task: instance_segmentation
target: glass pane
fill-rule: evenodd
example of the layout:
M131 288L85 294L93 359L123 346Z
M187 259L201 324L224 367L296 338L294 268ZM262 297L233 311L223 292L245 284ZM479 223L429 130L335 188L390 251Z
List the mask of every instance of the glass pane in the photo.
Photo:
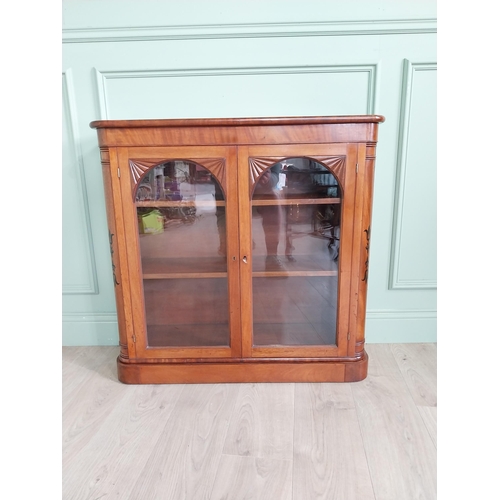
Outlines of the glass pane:
M225 210L224 196L219 184L209 171L200 165L187 161L169 161L150 170L141 180L136 192L136 202L143 278L148 347L184 347L229 346L229 318L227 269L224 226Z
M253 275L253 337L255 346L304 345L336 345L339 243L341 212L341 191L335 176L323 165L307 158L299 157L276 163L263 174L256 185L252 200Z

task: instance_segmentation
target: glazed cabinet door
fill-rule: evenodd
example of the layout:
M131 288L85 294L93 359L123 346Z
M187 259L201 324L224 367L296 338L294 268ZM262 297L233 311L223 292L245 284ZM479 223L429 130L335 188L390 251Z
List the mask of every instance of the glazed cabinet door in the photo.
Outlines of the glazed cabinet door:
M240 235L240 249L242 296L243 357L313 358L354 356L355 336L350 335L356 298L352 283L352 266L356 253L353 248L355 228L356 186L358 148L357 144L309 145L284 145L239 147Z
M136 359L182 359L225 358L241 356L240 313L240 288L238 270L238 240L236 147L169 147L121 148L117 150L126 245L132 309L132 323L128 343L129 352Z

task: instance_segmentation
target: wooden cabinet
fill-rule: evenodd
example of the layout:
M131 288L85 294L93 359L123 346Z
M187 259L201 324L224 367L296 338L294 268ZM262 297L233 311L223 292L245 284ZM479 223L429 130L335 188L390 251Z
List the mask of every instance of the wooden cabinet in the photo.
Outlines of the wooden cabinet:
M126 383L278 382L336 382L361 380L366 377L368 359L364 349L364 336L373 177L378 124L384 120L380 115L329 117L106 121L93 121L90 126L97 129L105 187L110 246L118 316L120 351L118 362L119 379Z

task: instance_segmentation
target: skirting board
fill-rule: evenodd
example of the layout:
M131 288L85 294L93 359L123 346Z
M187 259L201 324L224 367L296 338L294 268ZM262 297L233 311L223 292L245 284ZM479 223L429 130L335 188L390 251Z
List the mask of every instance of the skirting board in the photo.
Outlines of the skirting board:
M414 343L437 342L437 316L436 311L396 311L384 310L382 311L368 311L366 323L366 343ZM100 314L63 314L62 329L62 346L118 346L118 330L116 314L110 313L102 313Z
M387 310L373 311L367 311L365 331L365 339L366 343L424 343L428 342L433 343L437 342L437 312L432 310L420 311L391 311Z
M90 314L82 314L75 313L71 314L64 314L62 321L62 346L118 346L119 342L117 318L116 314L112 313Z

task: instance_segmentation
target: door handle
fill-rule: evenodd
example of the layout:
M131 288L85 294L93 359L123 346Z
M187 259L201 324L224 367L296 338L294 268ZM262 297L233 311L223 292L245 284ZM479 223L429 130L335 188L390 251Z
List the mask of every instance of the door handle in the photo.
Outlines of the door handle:
M245 263L246 265L247 261L247 256L243 256L242 260L244 264Z

